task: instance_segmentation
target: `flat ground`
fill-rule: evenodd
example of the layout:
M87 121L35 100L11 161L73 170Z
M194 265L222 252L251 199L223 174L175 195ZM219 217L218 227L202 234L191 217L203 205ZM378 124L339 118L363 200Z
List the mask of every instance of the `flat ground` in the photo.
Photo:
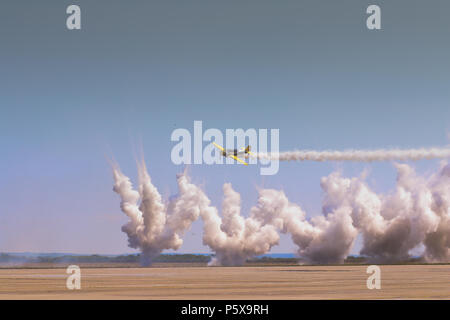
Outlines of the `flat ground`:
M66 290L66 268L22 268L0 269L0 299L270 299L450 299L450 265L381 265L381 290L369 290L366 286L367 275L366 270L367 266L360 265L346 266L260 266L226 267L182 266L160 266L148 268L139 268L133 267L125 268L81 267L81 290Z

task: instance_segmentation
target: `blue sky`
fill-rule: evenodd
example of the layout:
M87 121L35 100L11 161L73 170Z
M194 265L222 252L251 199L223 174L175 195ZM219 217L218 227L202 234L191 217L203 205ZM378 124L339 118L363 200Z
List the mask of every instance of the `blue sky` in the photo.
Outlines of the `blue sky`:
M68 31L65 24L67 1L42 1L35 3L8 0L3 3L0 15L0 149L0 251L51 251L86 253L113 253L132 252L120 228L128 219L120 212L118 196L112 192L112 176L105 157L113 155L128 176L136 178L133 149L142 142L149 170L155 184L166 198L177 192L175 175L184 169L170 162L170 133L177 128L193 129L193 120L202 120L205 128L280 128L280 150L302 149L399 148L447 146L450 127L450 44L448 40L450 3L443 1L377 1L382 11L382 31L369 31L365 26L365 10L370 3L365 1L208 1L134 1L126 4L122 1L76 1L82 11L82 31ZM320 178L340 168L348 176L359 175L365 168L370 170L369 183L378 192L389 192L395 184L395 170L390 163L361 164L349 163L281 163L279 174L268 177L260 176L257 166L190 166L192 180L202 185L215 204L220 206L223 182L230 182L242 194L244 213L256 202L258 186L283 189L291 200L301 205L310 216L320 214ZM181 252L208 252L201 242L201 224L199 220L187 234ZM437 168L437 161L421 161L414 164L421 173L429 172ZM291 252L296 249L287 236L272 252Z

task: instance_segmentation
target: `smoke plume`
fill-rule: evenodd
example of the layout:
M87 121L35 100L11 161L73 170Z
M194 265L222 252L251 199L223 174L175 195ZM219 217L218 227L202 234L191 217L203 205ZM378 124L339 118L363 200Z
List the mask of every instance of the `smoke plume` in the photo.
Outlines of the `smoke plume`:
M265 223L276 226L283 233L289 233L293 241L298 247L298 252L299 256L312 263L341 263L348 255L358 232L352 224L351 211L347 208L338 208L326 216L317 216L308 221L305 212L296 204L289 202L284 192L271 189L263 189L259 191L258 205L252 209L252 214L257 217Z
M266 253L279 242L279 236L274 225L264 225L254 217L244 218L240 215L240 195L232 189L231 183L223 185L224 195L222 211L223 219L219 216L218 210L210 204L210 200L200 188L190 182L186 172L177 176L179 194L165 205L163 202L161 196L156 188L152 183L144 163L138 165L139 186L137 191L133 189L130 179L123 174L117 165L113 165L114 186L113 190L121 196L121 209L131 220L121 228L127 234L130 247L140 249L142 253L142 264L146 266L151 264L152 260L164 250L169 249L177 250L182 244L181 236L200 215L204 223L203 243L211 248L216 255L209 265L242 265L248 258Z
M340 173L334 173L321 180L321 186L325 194L322 211L327 220L330 215L340 210L350 213L352 224L363 237L363 246L359 254L367 256L372 261L382 263L404 261L410 257L410 251L420 245L424 245L425 249L424 258L429 261L448 261L450 257L449 253L450 243L448 238L450 227L450 165L443 165L437 174L427 177L418 177L412 167L405 164L396 164L397 172L397 184L393 193L385 195L379 195L372 191L362 178L343 178Z
M438 173L426 178L417 176L412 168L405 164L395 164L398 174L396 187L393 193L381 196L372 191L362 178L345 178L337 171L321 179L321 184L324 194L321 216L314 217L309 221L305 220L306 215L299 206L290 202L282 191L272 190L260 190L258 205L253 212L266 223L276 226L281 232L290 234L294 243L298 246L298 255L312 263L341 263L349 253L358 234L362 234L363 244L360 254L367 256L372 262L387 263L404 261L410 257L410 251L421 245L425 246L424 258L431 262L443 262L450 261L450 165L443 165Z
M161 196L157 189L152 183L143 160L138 166L138 172L139 182L138 191L134 190L130 179L122 173L117 165L113 166L114 185L113 190L121 196L121 210L129 217L130 221L122 227L122 231L126 233L128 237L129 247L142 250L141 261L142 265L146 266L151 264L153 258L157 256L165 249L171 249L176 250L182 245L183 241L181 237L183 234L199 216L199 208L197 204L196 194L192 194L189 182L185 174L181 174L177 176L177 180L180 194L168 203L164 204Z
M211 261L210 265L241 265L249 258L257 255L261 255L269 252L272 246L278 244L279 236L274 225L266 224L254 214L245 219L240 215L240 194L233 190L231 184L227 183L223 186L224 197L222 207L222 212L223 218L220 217L216 208L209 205L209 201L204 195L204 200L201 205L201 216L204 223L204 229L203 242L211 248L216 253L216 257Z
M298 256L311 263L327 264L332 263L342 263L351 251L357 237L360 233L363 242L360 253L373 262L386 263L403 261L409 258L412 250L420 247L424 248L423 258L431 262L450 262L450 165L442 164L438 172L429 176L418 176L412 167L406 164L395 164L397 171L397 182L394 190L387 194L378 194L371 190L364 177L346 178L338 171L322 178L320 184L323 191L322 213L309 219L300 206L289 201L283 191L268 189L259 189L257 204L251 208L247 218L241 215L241 197L229 183L224 184L221 215L201 188L190 182L186 172L177 176L179 194L165 204L156 188L152 183L145 166L142 161L138 166L139 178L138 190L134 190L129 178L124 175L117 166L113 166L114 189L121 197L121 209L131 220L121 228L128 235L129 247L141 249L144 265L149 265L154 257L166 249L177 250L182 244L182 235L198 217L203 220L203 243L216 253L210 265L241 265L249 258L267 253L279 240L279 233L289 234L298 248Z

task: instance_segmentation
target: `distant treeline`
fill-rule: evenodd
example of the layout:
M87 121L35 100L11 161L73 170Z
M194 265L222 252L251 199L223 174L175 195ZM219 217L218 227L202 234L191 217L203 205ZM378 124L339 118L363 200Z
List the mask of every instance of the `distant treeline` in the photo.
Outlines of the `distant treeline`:
M14 254L0 253L0 263L12 263L16 264L35 263L46 263L50 264L67 263L140 263L140 254L119 255L117 256L95 255L56 255L48 254L38 255ZM153 262L176 263L208 263L215 255L197 254L162 254L153 260ZM279 263L298 264L298 258L274 257L262 256L264 257L256 257L248 260L249 263L269 263L267 264Z
M96 255L62 255L54 256L44 255L30 256L1 253L0 256L0 263L75 263L140 263L140 254L135 254L114 256ZM211 257L210 255L182 254L160 254L153 262L195 262L206 263L210 261Z
M140 263L140 254L135 254L111 256L103 255L78 255L40 254L16 254L0 253L0 264L15 264L38 263L58 264L59 263ZM153 262L176 263L207 263L215 256L212 254L160 254ZM277 257L263 256L250 259L246 263L257 264L298 264L306 261L295 257ZM366 258L362 256L349 256L345 259L344 264L367 264L368 262ZM422 258L411 258L403 262L408 264L413 263L422 263Z

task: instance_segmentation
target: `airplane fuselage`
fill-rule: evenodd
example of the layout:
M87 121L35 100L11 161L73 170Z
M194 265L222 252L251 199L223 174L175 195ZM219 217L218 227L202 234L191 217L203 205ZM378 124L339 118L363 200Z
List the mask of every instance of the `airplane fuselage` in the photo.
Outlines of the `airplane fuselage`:
M232 149L230 149L223 151L222 154L225 158L226 157L232 155L236 156L240 155L244 155L246 153L243 151L239 151L236 149L230 150Z

